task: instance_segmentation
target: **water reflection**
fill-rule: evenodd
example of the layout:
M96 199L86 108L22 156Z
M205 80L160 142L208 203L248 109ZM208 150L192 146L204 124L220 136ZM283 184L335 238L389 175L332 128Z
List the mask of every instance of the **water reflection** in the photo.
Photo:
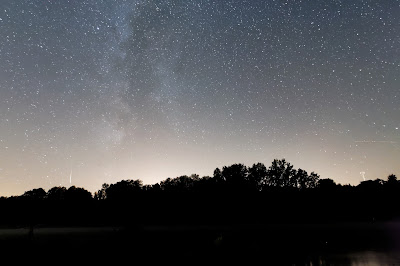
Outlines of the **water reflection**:
M351 261L351 265L358 266L371 265L400 265L400 256L394 252L385 252L367 251L363 251L365 252L360 252L349 254L350 259Z
M389 252L375 251L369 250L367 251L360 251L351 253L333 254L326 254L317 258L319 259L307 261L309 262L304 265L340 265L363 266L388 265L400 265L400 256L396 251Z
M341 227L333 233L328 234L328 230L317 230L319 226L307 227L303 226L303 230L290 230L292 227L285 227L288 231L278 230L267 229L250 231L227 228L226 229L206 227L202 230L183 227L157 227L133 228L128 229L113 227L38 227L34 229L33 237L29 238L29 228L0 228L0 250L10 250L19 253L28 251L37 256L48 256L49 252L55 257L64 256L64 251L68 250L72 253L82 254L91 259L96 258L97 254L104 252L120 256L121 260L134 251L138 255L146 257L155 254L162 254L161 258L168 257L174 259L182 257L186 259L201 257L206 261L219 261L223 263L230 259L233 263L237 259L245 259L250 262L262 261L268 265L400 265L400 254L396 240L398 235L392 227L386 231L390 238L388 242L380 242L381 238L373 237L373 230L363 231L356 237L365 236L362 241L354 242L355 237L350 237L352 230L345 230ZM379 231L379 235L385 235L384 231ZM288 236L292 236L291 241L287 241ZM119 250L130 250L126 253ZM346 239L340 237L347 234ZM330 230L336 227L330 226ZM310 227L317 231L311 231Z

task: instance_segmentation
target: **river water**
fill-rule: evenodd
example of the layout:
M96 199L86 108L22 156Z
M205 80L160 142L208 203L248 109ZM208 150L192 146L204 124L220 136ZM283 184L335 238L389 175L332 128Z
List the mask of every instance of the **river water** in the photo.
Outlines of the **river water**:
M113 254L121 259L134 257L164 260L174 260L178 258L183 258L187 261L198 259L208 262L212 261L222 263L226 262L247 261L249 265L259 261L269 265L400 265L400 223L367 224L315 225L292 225L222 226L158 226L106 227L34 227L31 234L29 228L0 228L0 240L1 250L15 251L25 254L27 250L39 257L53 256L55 258L64 257L68 254L77 254L86 256L89 260L98 258L102 254Z

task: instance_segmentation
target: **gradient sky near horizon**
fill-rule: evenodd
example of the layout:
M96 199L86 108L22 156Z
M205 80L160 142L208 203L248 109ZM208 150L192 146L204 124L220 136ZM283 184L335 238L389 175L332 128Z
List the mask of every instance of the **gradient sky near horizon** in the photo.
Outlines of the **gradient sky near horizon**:
M363 178L360 172L365 172L365 179L386 178L390 173L400 174L400 0L334 0L328 1L300 0L230 0L157 0L153 1L95 0L1 0L0 5L0 196L18 195L31 188L61 186L77 185L94 192L104 183L114 183L122 179L141 179L146 184L156 183L166 178L187 174L212 175L214 168L235 163L251 164L263 161L268 167L274 158L285 158L297 168L318 172L322 178L331 178L340 183L358 184Z

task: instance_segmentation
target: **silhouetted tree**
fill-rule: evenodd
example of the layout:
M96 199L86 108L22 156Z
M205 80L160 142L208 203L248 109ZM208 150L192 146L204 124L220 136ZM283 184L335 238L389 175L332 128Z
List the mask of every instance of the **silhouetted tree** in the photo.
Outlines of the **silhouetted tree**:
M298 170L294 172L294 173L291 177L289 182L289 186L292 187L302 190L307 188L308 172L299 168Z
M43 199L46 195L46 193L44 189L40 188L36 189L35 189L28 191L26 191L22 196L26 198L28 198L32 200L38 200Z
M171 190L174 186L174 182L172 178L168 177L168 178L160 182L160 186L161 190Z
M147 184L146 184L142 186L142 190L146 192L154 190L153 189L153 185Z
M385 214L386 218L393 218L399 214L395 212L398 208L399 200L400 188L400 184L398 180L397 179L396 175L392 174L388 176L387 181L384 185L384 195L382 195L384 198L385 202L383 206L385 209Z
M311 172L311 174L309 176L307 186L309 188L316 188L318 185L319 179L320 181L320 176L316 173L315 172Z
M309 175L308 174L306 171L299 168L293 177L295 180L297 184L297 188L298 188L301 190L315 188L317 187L319 178L319 177L320 176L313 172Z
M267 177L267 169L265 165L261 163L256 163L258 164L253 164L248 170L248 174L247 178L250 185L252 188L253 186L256 191L261 191L263 186L265 185Z
M334 190L336 187L337 186L334 180L328 178L326 179L320 179L318 182L317 187L322 190L329 191Z
M269 168L267 172L267 176L266 183L268 186L277 187L289 187L290 185L290 180L293 176L295 174L295 170L293 169L293 165L292 165L284 159L280 160L274 159L274 160Z
M105 183L103 185L102 183L102 188L96 192L95 191L94 198L94 199L99 200L105 200L107 198L107 194L106 191L110 186L109 184Z
M213 173L213 178L214 178L216 182L224 182L225 180L222 175L221 170L218 168L216 168Z
M396 175L392 174L390 175L389 175L386 183L385 184L386 191L391 194L391 201L396 201L396 197L399 192L400 194L400 183L397 179Z
M374 180L368 180L360 182L360 184L356 187L360 190L365 191L376 191L376 192L381 190L382 189L385 182L381 179L376 179Z
M168 178L160 183L160 186L162 190L167 191L173 191L180 192L187 191L191 190L199 179L198 175L194 175L194 174L189 177L185 175L175 178Z
M162 190L161 189L160 184L156 183L156 184L151 185L151 191L157 192Z
M247 177L248 173L247 168L245 165L241 164L233 164L230 166L224 166L222 169L222 174L223 178L228 186L231 188L238 188L246 184Z
M141 180L123 180L111 185L106 189L106 198L112 200L127 200L131 199L139 193L140 193L142 188L143 184Z
M83 188L72 186L65 192L65 199L69 201L80 202L84 202L92 199L92 197L91 193Z
M398 183L397 176L393 174L389 175L388 178L387 183L390 185L396 185Z
M194 189L197 191L206 192L215 192L218 188L216 183L216 179L213 177L208 176L204 176L200 178L199 179L195 184L195 185Z
M65 198L65 192L68 190L64 187L52 187L47 193L47 199L52 200L64 200Z

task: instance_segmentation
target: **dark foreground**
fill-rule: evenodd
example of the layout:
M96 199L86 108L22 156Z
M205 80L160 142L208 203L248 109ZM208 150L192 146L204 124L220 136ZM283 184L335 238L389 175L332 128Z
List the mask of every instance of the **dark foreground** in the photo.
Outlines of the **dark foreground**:
M0 229L1 258L10 260L14 263L25 262L39 262L55 264L70 262L86 262L92 265L97 262L104 264L109 263L118 265L123 264L165 262L182 262L188 265L200 263L209 264L225 264L231 262L240 262L253 264L261 262L266 265L389 265L400 264L400 222L387 222L385 223L363 223L280 225L194 226L148 226L116 227L35 227L32 234L28 228L6 228Z

